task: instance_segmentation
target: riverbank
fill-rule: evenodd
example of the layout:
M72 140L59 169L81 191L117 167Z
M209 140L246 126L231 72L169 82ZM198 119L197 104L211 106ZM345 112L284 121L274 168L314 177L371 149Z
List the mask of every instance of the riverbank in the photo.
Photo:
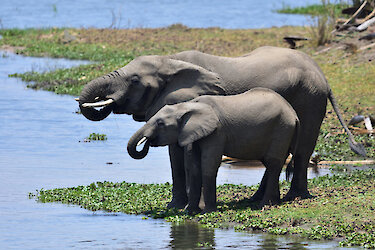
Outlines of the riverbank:
M125 65L137 56L152 54L170 54L185 50L198 50L208 53L226 56L238 56L248 53L258 47L267 45L271 46L288 47L289 45L283 41L283 37L289 35L314 38L312 27L287 27L263 29L231 30L217 28L201 29L195 29L178 24L159 29L128 29L124 30L110 29L31 29L21 30L17 29L1 30L0 48L7 49L12 49L17 53L29 56L39 56L60 57L93 61L96 63L67 69L60 69L49 72L41 73L33 71L21 74L14 72L13 76L29 82L29 87L53 91L58 94L64 94L79 95L84 84L93 79ZM315 41L297 42L297 49L305 52L316 60L324 72L340 106L344 117L348 121L357 114L370 115L375 116L375 90L373 80L375 76L375 67L372 61L375 57L375 47L363 50L357 49L369 45L371 41L362 40L354 42L356 34L349 33L342 36L337 36L333 42L322 47L314 47ZM316 150L322 160L361 160L365 159L354 154L349 148L346 135L342 133L342 128L332 108L329 103L327 110L327 114L322 126ZM375 158L375 139L365 134L357 134L356 139L367 146L368 158Z
M165 210L166 204L171 198L171 187L170 183L160 184L146 184L99 182L86 186L80 186L73 188L63 188L48 190L41 190L34 194L30 194L30 198L34 198L40 202L60 202L66 204L74 204L93 211L103 210L109 212L119 212L133 214L144 214L144 219L153 218L162 218L173 223L183 223L187 221L195 221L207 227L222 228L233 228L239 231L260 231L280 235L297 235L315 240L326 239L339 241L341 246L360 246L368 248L375 248L375 169L356 171L346 174L338 174L331 176L325 176L309 180L309 189L315 197L310 199L286 202L276 206L268 206L260 210L256 208L256 203L251 203L247 200L256 190L258 186L229 185L222 185L217 187L218 197L218 211L202 215L188 216L183 211ZM287 183L283 181L281 192L284 196L289 187Z

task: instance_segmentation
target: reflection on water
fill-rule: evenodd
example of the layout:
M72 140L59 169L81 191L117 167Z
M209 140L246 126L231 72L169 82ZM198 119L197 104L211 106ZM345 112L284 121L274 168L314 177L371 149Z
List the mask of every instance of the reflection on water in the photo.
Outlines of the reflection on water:
M215 247L215 243L214 239L215 235L214 230L200 227L197 223L188 223L180 225L171 225L171 238L170 247L178 249L189 249L194 248L200 246L206 246Z
M171 181L167 148L152 148L148 156L142 160L133 160L127 155L125 147L129 137L143 124L134 122L129 116L111 116L103 121L97 123L89 121L82 116L75 113L77 105L72 96L59 96L49 92L25 89L25 85L16 79L7 77L11 73L28 71L32 69L44 70L86 63L59 59L36 58L24 57L11 54L0 54L0 150L0 248L38 249L69 248L147 248L151 249L178 248L195 248L200 245L217 248L262 248L266 245L275 244L279 247L289 248L288 244L299 242L294 239L276 237L270 244L268 235L258 234L237 233L232 230L220 230L204 229L195 224L177 226L155 219L142 220L140 216L99 212L94 213L77 207L53 203L44 204L28 199L28 193L43 188L51 188L84 185L97 181L123 181L143 183L157 183ZM265 169L251 170L229 166L224 166L219 170L218 183L241 183L249 185L259 183ZM104 142L79 143L92 132L107 134L108 140ZM327 243L313 242L311 246L336 246L334 242Z
M242 232L234 232L231 230L216 230L208 228L203 228L195 223L188 223L180 225L172 225L170 236L171 240L169 246L170 248L181 249L196 249L200 248L211 249L337 249L337 243L333 242L325 241L310 242L300 238L301 237L293 237L277 236L268 234L258 233L254 234Z
M30 1L25 0L7 1L2 0L0 11L0 27L9 28L16 27L20 28L31 27L73 27L122 28L143 27L147 28L158 27L164 27L176 23L181 23L190 27L211 27L234 28L262 28L275 26L312 24L311 18L300 15L279 14L274 11L284 6L297 6L321 3L321 0L306 0L302 1L288 0L269 0L265 1L253 0L217 0L213 1L209 0L187 0L183 1L177 0L150 0L146 1L134 0L105 0L85 0L75 1L71 0L57 1L46 0Z

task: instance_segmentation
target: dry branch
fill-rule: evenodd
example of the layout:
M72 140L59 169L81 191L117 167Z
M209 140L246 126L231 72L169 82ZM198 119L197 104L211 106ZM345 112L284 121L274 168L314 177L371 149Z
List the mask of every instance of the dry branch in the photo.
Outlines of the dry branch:
M333 164L348 165L363 164L370 165L375 164L375 160L358 160L356 161L321 161L317 164L320 165L329 165Z
M362 3L362 4L354 14L348 19L347 20L342 26L337 29L337 28L330 33L333 33L347 26L353 19L357 18L357 17L362 11L367 4L367 0Z

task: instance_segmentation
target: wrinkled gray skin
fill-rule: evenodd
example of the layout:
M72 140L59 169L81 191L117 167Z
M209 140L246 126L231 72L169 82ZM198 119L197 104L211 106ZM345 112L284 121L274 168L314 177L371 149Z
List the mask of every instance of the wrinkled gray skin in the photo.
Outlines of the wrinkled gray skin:
M222 155L249 160L259 160L267 167L260 186L251 200L260 202L261 207L267 204L276 204L280 202L279 179L280 173L289 152L294 153L298 139L299 121L296 113L287 101L274 91L263 88L255 88L244 93L230 96L204 96L198 97L188 102L165 106L159 111L141 128L133 135L128 144L129 155L136 158L143 157L149 146L163 146L173 144L177 144L184 149L185 169L187 173L187 181L189 188L187 209L189 213L200 212L199 203L202 186L205 205L204 213L216 210L216 180L218 169L221 163ZM139 153L136 149L138 142L145 137L148 142Z
M111 112L118 113L132 114L134 119L138 121L147 121L166 104L173 104L187 101L202 95L230 95L242 93L256 87L264 87L274 90L286 99L296 111L301 123L301 140L295 156L294 174L289 192L285 198L290 199L297 197L305 198L310 197L307 187L307 167L318 137L320 126L326 111L327 98L331 101L341 123L349 135L349 143L353 151L362 154L366 154L363 146L355 142L352 135L344 123L339 111L331 90L322 72L316 63L304 53L291 49L271 47L261 47L242 57L231 58L215 56L195 51L188 51L168 56L144 56L136 58L124 67L104 76L94 80L85 86L79 98L80 107L83 115L89 119L96 121L101 120L108 116ZM184 156L183 149L178 145L169 145L173 183L173 198L168 207L184 208L187 202L187 196L185 183ZM83 103L92 103L110 99L115 102L105 107L100 111L92 108L84 108Z

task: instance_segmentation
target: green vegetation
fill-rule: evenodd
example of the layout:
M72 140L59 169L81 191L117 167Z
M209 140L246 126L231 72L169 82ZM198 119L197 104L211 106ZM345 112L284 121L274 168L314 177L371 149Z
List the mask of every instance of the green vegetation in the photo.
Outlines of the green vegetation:
M334 4L327 2L323 0L321 4L315 4L307 6L293 8L288 6L284 6L280 9L276 11L279 13L290 14L295 14L310 15L314 16L327 15L342 16L341 11L346 8L350 7L350 5L346 3L340 3Z
M40 202L61 202L67 204L74 204L93 211L102 210L110 212L122 212L132 214L144 214L154 218L163 218L168 221L175 222L195 221L208 227L223 228L234 228L240 231L259 230L275 234L294 234L313 239L335 239L340 241L340 245L345 246L357 245L369 248L375 248L375 169L363 171L354 171L348 174L339 174L332 176L325 176L309 180L309 188L316 197L312 199L302 200L297 200L276 206L270 206L260 210L256 208L256 204L247 202L249 197L255 192L258 186L228 185L222 185L217 188L218 196L218 211L201 215L190 216L181 211L165 209L167 203L171 198L171 187L170 183L160 184L147 184L100 182L93 183L87 186L80 186L72 188L63 188L48 190L41 190L34 194L30 194L30 198L35 198ZM282 182L282 194L285 194L289 187L286 182Z
M94 64L81 66L67 69L60 69L50 72L41 73L33 71L22 74L12 74L13 77L19 77L24 81L28 82L35 81L36 83L30 84L28 87L53 91L58 94L64 94L79 95L84 84L93 79L125 65L135 57L124 51L118 52L116 48L102 44L97 44L80 42L75 31L68 29L61 29L53 28L51 29L30 29L22 30L18 29L0 30L0 35L4 36L0 41L0 45L9 45L20 49L16 50L16 53L31 56L47 56L55 58L65 58L72 59L89 60L94 62ZM74 40L68 40L67 35L77 38Z
M91 133L85 140L86 141L103 141L107 140L107 136L104 134Z

